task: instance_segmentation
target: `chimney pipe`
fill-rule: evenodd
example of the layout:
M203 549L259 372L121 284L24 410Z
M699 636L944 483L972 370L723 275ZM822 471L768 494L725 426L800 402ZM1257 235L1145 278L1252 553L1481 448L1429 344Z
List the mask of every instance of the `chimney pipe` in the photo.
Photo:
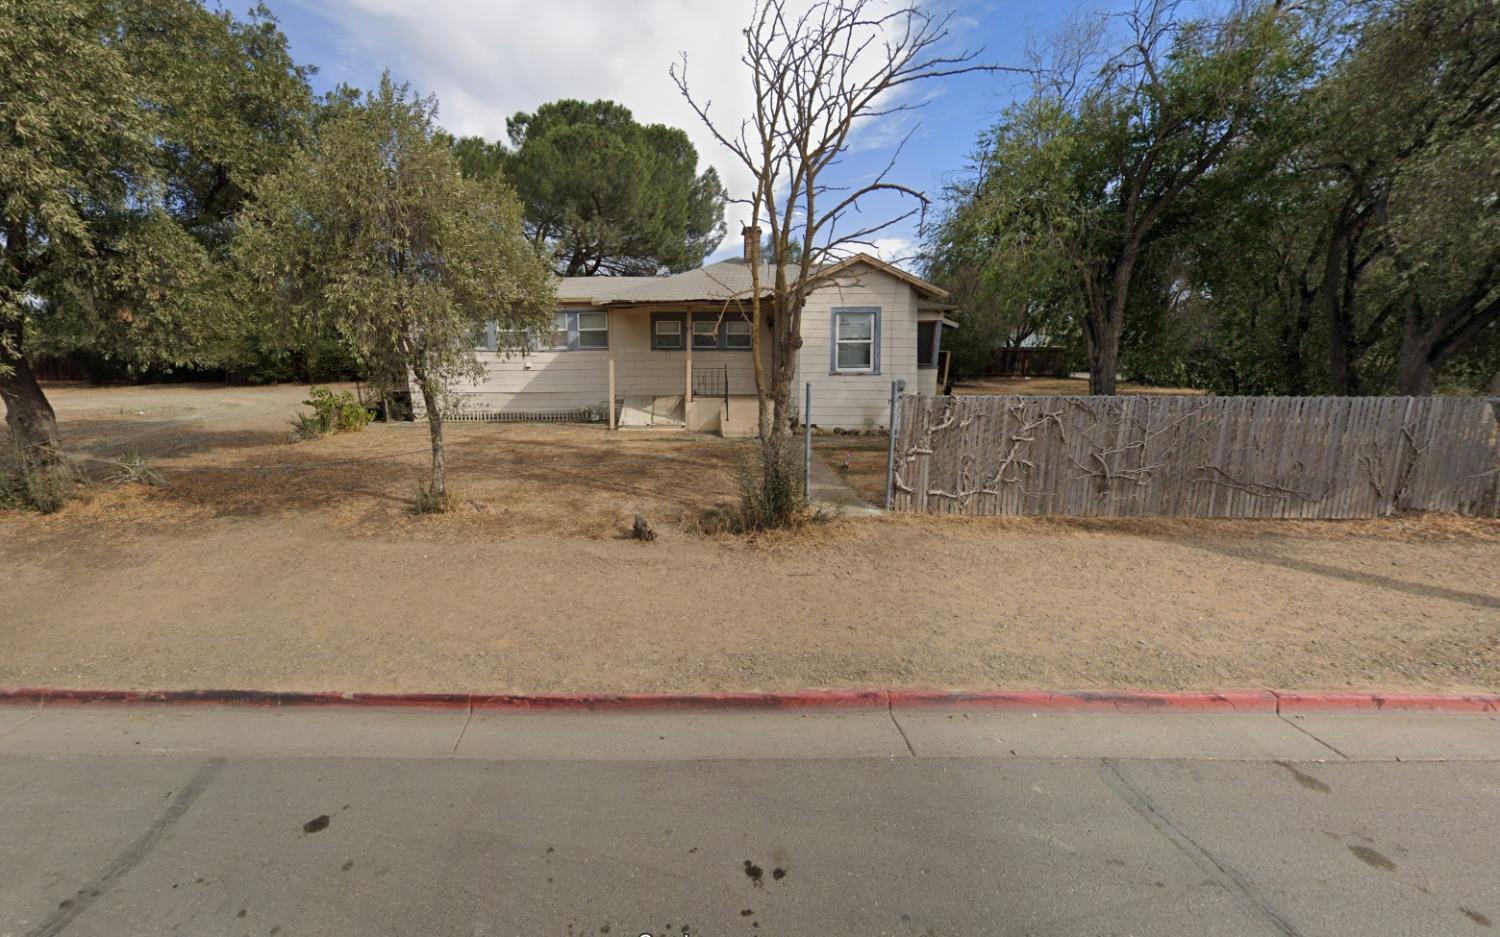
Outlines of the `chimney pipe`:
M742 226L743 248L743 260L748 264L752 258L752 253L760 242L760 227L752 225L750 226Z

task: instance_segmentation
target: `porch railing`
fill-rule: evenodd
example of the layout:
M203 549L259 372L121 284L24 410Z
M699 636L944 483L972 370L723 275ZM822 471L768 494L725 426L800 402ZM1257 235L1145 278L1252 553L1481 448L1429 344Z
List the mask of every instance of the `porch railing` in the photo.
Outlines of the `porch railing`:
M692 374L692 391L695 398L704 397L718 397L722 399L725 414L727 417L729 406L729 390L728 365L716 367L694 368Z

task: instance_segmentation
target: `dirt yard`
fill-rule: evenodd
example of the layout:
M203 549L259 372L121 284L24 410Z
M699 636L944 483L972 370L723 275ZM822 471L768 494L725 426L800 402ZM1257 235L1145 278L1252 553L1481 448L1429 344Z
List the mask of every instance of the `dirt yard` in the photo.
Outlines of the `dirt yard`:
M682 691L857 687L1022 688L1026 687L1500 689L1500 523L1435 517L1363 522L1087 521L894 517L841 520L754 541L700 532L699 515L733 496L736 443L685 434L610 434L598 427L471 424L451 427L450 456L461 509L447 516L411 516L408 505L427 468L425 426L373 426L364 433L287 445L287 424L305 389L153 388L52 390L69 448L78 456L109 457L130 449L146 454L166 484L96 489L54 516L0 514L0 686L239 687L384 691ZM879 437L823 437L817 451L831 462L852 450L851 483L861 492L883 468ZM620 539L634 512L646 514L661 535L654 544Z

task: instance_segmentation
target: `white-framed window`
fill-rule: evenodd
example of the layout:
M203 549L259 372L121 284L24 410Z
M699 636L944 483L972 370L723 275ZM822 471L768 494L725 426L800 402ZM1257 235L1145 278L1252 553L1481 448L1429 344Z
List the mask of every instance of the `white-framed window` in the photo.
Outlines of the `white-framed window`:
M566 350L568 346L568 322L569 312L559 312L555 314L552 330L546 338L545 347L549 350Z
M660 350L679 350L683 348L683 321L678 318L659 318L653 322L653 349Z
M717 317L709 317L699 318L695 317L692 322L692 340L694 349L713 350L719 348L719 321Z
M879 373L879 310L872 308L854 309L835 309L833 318L832 373Z
M736 317L726 320L724 331L724 345L725 349L746 350L752 349L752 339L751 324L748 319Z
M578 348L584 350L608 349L608 322L607 313L603 311L576 312L577 320Z

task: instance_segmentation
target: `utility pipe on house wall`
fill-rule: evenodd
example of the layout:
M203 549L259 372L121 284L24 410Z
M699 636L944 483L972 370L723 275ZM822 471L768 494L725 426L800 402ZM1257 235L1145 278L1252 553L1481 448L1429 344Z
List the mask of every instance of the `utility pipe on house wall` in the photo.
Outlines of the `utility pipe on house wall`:
M890 414L888 422L888 457L885 504L885 509L890 510L893 504L895 444L897 430L898 394L905 381L898 380L892 382L890 396Z

